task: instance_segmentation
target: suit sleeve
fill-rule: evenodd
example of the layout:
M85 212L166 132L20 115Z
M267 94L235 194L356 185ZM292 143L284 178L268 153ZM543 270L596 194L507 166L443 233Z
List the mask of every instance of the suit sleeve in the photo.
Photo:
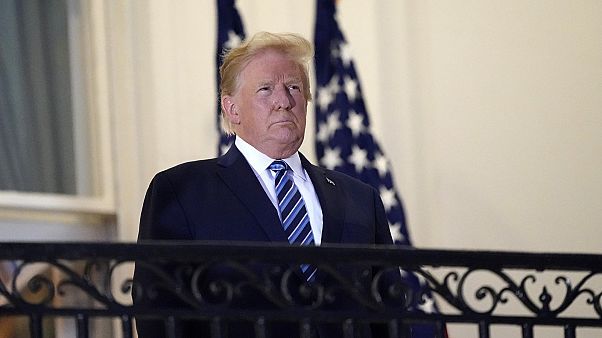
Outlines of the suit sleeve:
M184 209L178 199L178 195L167 173L163 172L156 175L149 185L145 197L140 219L138 242L153 240L185 240L193 238ZM161 307L179 307L184 306L181 300L175 296L173 289L161 285L168 285L154 272L146 267L146 263L136 262L134 277L134 285L139 291L133 295L134 304L138 307L145 309ZM166 335L165 326L162 320L136 318L136 327L139 338L160 338ZM167 264L157 266L149 261L150 265L160 269L168 276L174 276L173 267ZM185 332L187 324L184 324ZM153 254L149 252L149 256Z

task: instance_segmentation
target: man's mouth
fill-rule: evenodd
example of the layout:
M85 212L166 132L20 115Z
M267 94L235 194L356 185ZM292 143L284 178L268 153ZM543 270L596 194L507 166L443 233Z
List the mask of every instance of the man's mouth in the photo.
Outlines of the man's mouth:
M293 121L290 120L284 120L280 121L277 121L272 124L282 124L291 123L292 125Z

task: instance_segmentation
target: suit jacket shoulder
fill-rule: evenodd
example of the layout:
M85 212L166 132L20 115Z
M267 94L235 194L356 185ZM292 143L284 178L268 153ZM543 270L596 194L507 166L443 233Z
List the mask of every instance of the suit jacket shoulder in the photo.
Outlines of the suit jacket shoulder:
M214 159L193 161L181 164L158 173L153 179L147 191L140 220L139 239L215 240L240 241L287 241L281 226L277 212L245 159L236 147L232 147L225 155Z

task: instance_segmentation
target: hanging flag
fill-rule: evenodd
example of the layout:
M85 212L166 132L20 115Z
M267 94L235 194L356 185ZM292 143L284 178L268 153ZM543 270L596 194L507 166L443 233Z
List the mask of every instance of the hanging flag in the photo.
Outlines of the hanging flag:
M219 134L218 155L224 154L230 147L234 140L233 136L226 135L220 127L221 123L220 81L219 69L222 63L223 52L238 46L244 40L245 36L243 24L235 5L235 0L216 0L218 17L217 38L216 59L217 73L216 71L217 89L217 126Z
M379 191L383 202L394 242L400 245L412 245L406 226L404 211L400 198L394 187L390 164L371 132L369 119L365 106L359 81L350 52L350 48L341 31L335 18L336 10L335 0L317 0L317 13L315 31L315 70L317 81L316 98L314 102L316 115L316 151L320 165L326 168L342 172L369 184ZM411 310L417 310L429 313L435 312L435 305L431 296L426 294L421 301L416 301ZM415 274L402 271L404 281L417 292L423 290L423 284ZM413 328L414 337L433 337L434 328L422 326Z

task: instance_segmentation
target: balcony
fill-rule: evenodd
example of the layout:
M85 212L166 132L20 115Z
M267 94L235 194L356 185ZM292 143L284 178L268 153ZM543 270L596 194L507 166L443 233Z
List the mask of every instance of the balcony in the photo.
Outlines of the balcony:
M549 337L547 327L558 337L599 337L602 333L602 255L428 250L395 247L349 246L294 247L276 244L230 243L155 242L142 244L98 243L4 243L0 245L0 261L3 271L0 287L0 320L20 319L26 322L25 336L37 338L52 336L47 328L61 326L65 333L59 337L135 337L135 319L162 323L163 337L187 337L183 328L191 322L201 323L210 337L230 337L233 323L243 324L250 328L255 337L275 337L273 323L296 327L299 337L311 338L325 326L333 328L344 337L362 337L366 326L381 328L384 337L420 337L419 330L430 330L432 337L452 336L456 326L470 327L476 338L508 337L499 333L500 328L513 332L513 337ZM322 278L298 283L298 267L302 262L318 266ZM134 263L145 276L143 284L131 280ZM250 299L255 306L239 306Z

